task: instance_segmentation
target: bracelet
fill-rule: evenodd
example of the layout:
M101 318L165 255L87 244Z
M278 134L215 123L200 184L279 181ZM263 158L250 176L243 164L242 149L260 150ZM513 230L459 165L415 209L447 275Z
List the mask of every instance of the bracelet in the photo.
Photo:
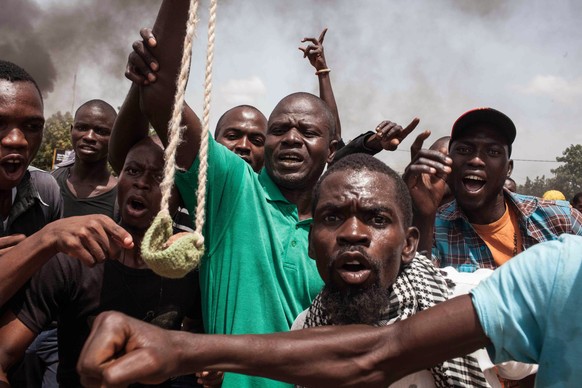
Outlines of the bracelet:
M316 71L315 74L316 75L325 74L323 73L328 73L332 70L328 68L324 68L326 69L321 69Z

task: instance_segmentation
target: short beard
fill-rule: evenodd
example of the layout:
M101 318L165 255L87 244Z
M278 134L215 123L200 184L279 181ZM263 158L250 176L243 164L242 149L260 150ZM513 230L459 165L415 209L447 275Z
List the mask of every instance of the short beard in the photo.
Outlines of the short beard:
M321 303L330 325L337 325L360 324L375 325L383 319L389 305L390 299L390 289L383 289L376 282L372 286L364 289L357 289L349 288L346 290L340 290L332 285L326 285L321 292Z

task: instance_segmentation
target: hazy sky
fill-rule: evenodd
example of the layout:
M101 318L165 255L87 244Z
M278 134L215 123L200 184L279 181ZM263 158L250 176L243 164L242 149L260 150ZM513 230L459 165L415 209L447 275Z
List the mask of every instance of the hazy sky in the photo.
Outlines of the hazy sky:
M582 1L503 0L379 0L375 1L283 0L236 1L219 1L211 126L228 107L243 103L255 105L268 116L274 106L283 96L296 91L318 92L314 71L298 49L302 36L317 36L325 26L329 28L324 44L342 122L344 139L350 139L386 119L406 125L416 115L422 120L419 128L433 130L432 139L449 134L452 123L463 112L476 106L492 106L504 112L514 120L518 133L512 157L517 159L513 176L519 184L528 176L547 175L560 164L521 160L554 160L570 144L582 143L582 132L579 125L582 102ZM127 55L140 27L153 24L160 0L3 0L0 15L0 57L14 61L30 71L46 92L45 115L70 110L88 99L101 98L116 106L120 106L130 84L123 75ZM196 111L201 112L203 68L207 22L207 2L203 2L187 98ZM401 172L409 159L408 149L415 133L402 144L400 152L386 153L380 157ZM77 77L73 102L73 74Z

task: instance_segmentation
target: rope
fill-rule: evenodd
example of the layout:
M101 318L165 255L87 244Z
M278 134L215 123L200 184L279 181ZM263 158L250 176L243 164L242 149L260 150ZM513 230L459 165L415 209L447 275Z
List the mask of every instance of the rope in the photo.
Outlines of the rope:
M160 208L160 213L169 215L169 201L173 187L176 165L175 157L177 149L180 143L184 129L181 125L183 106L184 108L184 99L190 68L192 43L198 20L196 16L199 2L196 0L191 0L187 25L187 29L184 41L183 51L180 71L176 83L176 91L174 99L174 105L171 118L169 122L168 137L168 144L164 153L165 162L164 169L164 178L160 185L162 196Z
M203 108L203 123L199 156L200 163L199 170L197 196L196 221L195 231L202 236L202 231L205 219L205 207L206 181L208 165L207 160L208 152L208 148L210 108L212 84L212 71L214 55L215 30L216 22L216 18L217 0L211 0L210 4L208 30L208 38L205 77L204 103Z
M159 212L146 233L142 242L142 258L152 270L162 276L172 278L179 278L184 276L198 265L204 253L204 240L202 234L205 218L205 200L208 164L207 160L208 154L209 124L215 33L217 0L211 0L210 5L208 32L208 40L206 64L203 117L199 154L198 186L197 190L196 227L195 232L179 236L172 237L172 220L169 213L169 202L174 181L176 166L175 157L184 129L181 125L185 93L190 67L192 43L197 23L198 0L191 0L187 25L180 71L176 83L176 91L174 105L168 131L168 145L165 150L164 178L160 186L162 197Z

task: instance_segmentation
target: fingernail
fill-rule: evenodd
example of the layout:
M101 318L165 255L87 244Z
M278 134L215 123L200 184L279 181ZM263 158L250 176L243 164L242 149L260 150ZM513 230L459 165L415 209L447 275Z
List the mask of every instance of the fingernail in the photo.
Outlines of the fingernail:
M150 65L151 69L155 71L157 71L159 67L157 63L153 62Z
M157 45L157 41L153 38L149 38L148 40L148 44L152 47L155 47Z

